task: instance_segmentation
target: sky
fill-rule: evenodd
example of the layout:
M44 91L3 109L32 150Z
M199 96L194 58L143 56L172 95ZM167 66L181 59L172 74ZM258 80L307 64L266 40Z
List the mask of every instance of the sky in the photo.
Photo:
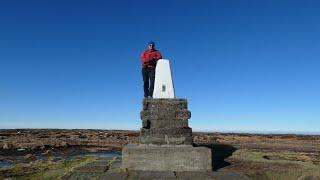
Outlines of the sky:
M115 1L81 0L0 0L0 128L45 128L118 129L137 130L142 126L139 114L142 108L143 93L140 56L145 49L148 41L153 40L163 57L170 60L175 90L177 98L187 98L192 116L188 124L195 131L207 131L320 133L320 10L320 1L312 0L181 0L142 1L120 0Z

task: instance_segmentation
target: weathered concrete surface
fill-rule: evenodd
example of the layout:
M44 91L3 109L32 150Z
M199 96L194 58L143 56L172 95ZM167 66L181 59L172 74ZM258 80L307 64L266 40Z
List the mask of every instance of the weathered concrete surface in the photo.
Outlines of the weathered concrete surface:
M145 180L176 180L177 178L175 174L175 172L171 171L165 171L167 172L161 171L129 171L128 174L128 180L140 180L144 179Z
M68 174L62 177L62 179L67 180L85 180L89 179L104 180L247 180L248 178L242 175L235 173L231 172L227 172L201 171L186 171L182 172L168 171L150 171L132 170L128 171L120 169L121 159L119 158L100 158L95 161L84 165L74 169Z
M196 147L183 145L181 146L158 146L142 145L138 145L130 144L123 148L122 164L122 168L132 170L157 171L212 171L211 160L211 149L204 147Z
M245 176L240 175L236 173L230 172L176 172L175 174L177 178L177 179L184 180L213 180L211 179L218 180L246 180L250 179Z
M192 145L192 132L191 128L187 127L185 128L167 128L151 129L141 128L139 140L140 145L141 144L162 145L183 145L181 144L188 145Z

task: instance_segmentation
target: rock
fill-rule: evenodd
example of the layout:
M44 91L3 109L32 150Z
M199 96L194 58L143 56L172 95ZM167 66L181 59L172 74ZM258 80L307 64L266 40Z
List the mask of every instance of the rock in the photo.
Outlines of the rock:
M61 147L68 147L68 143L64 141L63 140L60 144Z
M41 154L43 155L47 155L51 153L53 151L49 150L47 150L43 153Z
M36 160L36 157L32 154L28 154L24 156L24 159L29 160Z
M79 138L82 139L89 138L85 135L81 135L83 134L79 135Z
M174 172L172 171L129 171L128 174L129 175L127 179L132 180L140 179L161 180L175 180L177 179Z
M4 143L2 148L5 149L10 149L10 145L8 143Z
M101 176L100 175L100 179L115 180L124 180L128 179L128 174L125 172L110 172L108 171L105 173Z
M177 179L190 180L210 180L215 179L212 176L212 172L193 172L187 171L185 172L177 172L175 173L177 177Z
M81 180L94 179L98 179L97 175L98 177L98 174L96 173L87 173L79 172L75 171L77 172L72 172L68 174L61 177L62 180Z
M39 148L39 149L44 150L45 148L44 144L43 146L42 144Z

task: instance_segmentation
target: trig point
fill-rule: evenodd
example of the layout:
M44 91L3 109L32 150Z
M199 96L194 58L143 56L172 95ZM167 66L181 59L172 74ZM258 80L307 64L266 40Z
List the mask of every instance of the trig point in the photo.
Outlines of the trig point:
M174 89L170 65L169 60L163 59L159 59L161 60L158 60L156 68L155 83L153 95L153 98L175 98L175 94Z
M192 134L192 130L188 125L188 120L191 116L186 99L179 99L175 98L174 88L171 73L169 60L161 59L157 61L155 84L153 98L144 98L143 103L143 108L140 114L142 122L142 127L140 131L139 144L130 144L124 147L122 153L122 168L129 170L156 171L212 171L211 149L204 147L193 147Z

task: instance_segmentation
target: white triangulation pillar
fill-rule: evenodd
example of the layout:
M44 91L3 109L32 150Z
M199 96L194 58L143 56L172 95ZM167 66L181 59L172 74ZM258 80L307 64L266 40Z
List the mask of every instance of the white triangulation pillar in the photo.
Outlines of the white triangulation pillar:
M172 77L170 65L169 60L165 59L159 59L157 62L156 70L155 75L155 82L154 87L153 98L175 98L175 94Z

